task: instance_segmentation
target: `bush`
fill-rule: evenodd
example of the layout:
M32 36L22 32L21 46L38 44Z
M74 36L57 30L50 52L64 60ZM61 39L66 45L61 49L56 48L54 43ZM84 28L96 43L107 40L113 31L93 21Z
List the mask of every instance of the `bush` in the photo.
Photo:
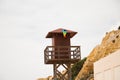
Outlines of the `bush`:
M83 65L87 58L86 57L84 58L78 62L74 64L72 68L71 67L72 75L72 80L74 80L77 75L81 69L82 69Z

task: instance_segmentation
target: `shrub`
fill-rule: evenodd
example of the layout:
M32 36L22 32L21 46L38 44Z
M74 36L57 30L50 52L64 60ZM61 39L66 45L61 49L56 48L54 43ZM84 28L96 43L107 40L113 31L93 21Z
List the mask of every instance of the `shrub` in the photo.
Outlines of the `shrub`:
M77 75L81 69L82 69L83 65L87 58L86 57L84 58L78 62L74 64L72 68L71 67L72 75L72 80L74 80Z

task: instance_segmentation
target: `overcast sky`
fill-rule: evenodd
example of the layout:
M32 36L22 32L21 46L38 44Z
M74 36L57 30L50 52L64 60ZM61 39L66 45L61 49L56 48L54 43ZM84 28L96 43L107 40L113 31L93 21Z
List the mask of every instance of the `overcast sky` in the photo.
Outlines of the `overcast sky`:
M88 55L95 46L100 43L105 34L105 33L109 31L115 27L117 28L120 23L120 0L0 0L0 80L35 80L40 77L46 77L50 75L52 75L52 65L45 65L44 62L44 52L43 52L46 46L51 45L51 39L46 39L45 37L49 31L59 28L64 28L79 32L72 38L71 43L73 45L80 45L81 47L81 52L82 58Z

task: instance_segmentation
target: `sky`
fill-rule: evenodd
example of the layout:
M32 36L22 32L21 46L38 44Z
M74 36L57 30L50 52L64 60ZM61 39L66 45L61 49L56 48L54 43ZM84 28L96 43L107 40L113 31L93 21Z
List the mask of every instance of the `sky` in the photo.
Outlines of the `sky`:
M42 77L46 77L50 75L52 75L53 72L52 65L48 65L44 64L44 50L46 46L51 45L51 39L46 39L45 37L49 31L51 31L58 28L63 28L72 30L78 32L71 40L71 45L80 45L81 47L81 54L82 58L88 55L96 45L100 44L103 37L105 36L106 32L108 32L113 29L117 29L117 28L120 24L120 0L0 0L0 80L35 80L38 78Z

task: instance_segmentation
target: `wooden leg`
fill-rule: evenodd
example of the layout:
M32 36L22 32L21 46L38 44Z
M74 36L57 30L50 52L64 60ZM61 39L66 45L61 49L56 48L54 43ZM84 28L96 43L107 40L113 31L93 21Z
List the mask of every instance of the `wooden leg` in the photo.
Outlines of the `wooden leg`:
M60 80L71 80L71 64L53 64L54 76L54 80L57 80L58 77ZM65 70L65 73L60 72L58 69L61 65Z

